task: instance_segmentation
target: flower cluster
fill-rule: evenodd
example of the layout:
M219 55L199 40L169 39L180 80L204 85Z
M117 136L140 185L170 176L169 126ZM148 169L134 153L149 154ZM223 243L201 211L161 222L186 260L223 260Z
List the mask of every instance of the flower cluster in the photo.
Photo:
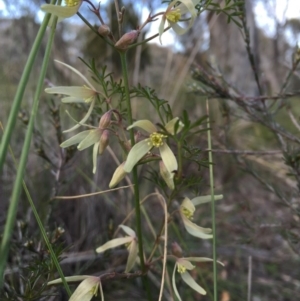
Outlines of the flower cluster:
M64 63L57 61L80 77L84 84L80 86L73 86L69 87L63 86L47 88L45 91L50 94L63 94L62 103L84 104L88 106L87 112L82 119L69 129L63 132L68 133L72 132L83 126L87 129L77 133L65 140L60 146L64 148L74 145L81 151L93 145L93 173L97 172L97 155L103 153L110 141L111 135L115 135L125 146L126 136L125 129L132 131L137 128L145 132L144 139L137 139L135 144L124 147L128 152L124 162L118 166L113 175L109 184L110 189L114 187L129 173L138 165L150 161L159 160L159 173L171 191L168 202L168 209L172 201L176 198L177 188L181 188L178 184L182 178L181 158L177 159L170 146L169 140L177 141L178 150L185 136L184 135L191 127L182 123L178 117L172 119L159 126L146 119L133 122L127 128L123 126L120 113L109 104L109 109L102 116L97 127L85 124L93 112L97 102L104 98L104 94L94 81L88 79L76 69ZM167 223L173 219L169 218L167 206L165 201L165 238L164 260L171 259L175 262L172 278L172 284L176 297L181 301L176 284L176 271L180 274L182 280L193 289L203 295L207 293L194 279L188 272L195 268L192 262L211 262L213 259L202 257L182 257L182 251L178 244L174 243L172 247L172 252L168 256L167 247ZM196 6L200 0L170 1L166 11L156 14L162 16L158 31L160 42L165 29L166 22L179 35L184 34L193 24L197 15ZM212 201L210 196L202 196L191 199L185 197L179 207L171 214L179 214L185 229L192 236L203 239L209 239L213 237L211 229L198 226L193 220L197 205ZM112 239L96 249L96 253L102 253L109 249L124 245L128 251L128 257L124 272L129 273L133 270L138 260L139 251L138 247L142 237L137 237L135 231L126 225L118 225L126 235ZM155 16L149 16L147 21L141 27L121 35L118 40L114 38L113 34L108 26L104 24L100 16L100 7L96 9L90 1L85 2L92 6L92 11L96 13L101 22L98 32L102 38L122 54L136 41L144 25L155 20ZM101 300L104 300L101 282L106 278L91 276L74 276L66 277L66 281L82 281L69 299L73 301L89 301L100 292ZM84 0L65 0L65 6L45 4L40 8L44 11L58 17L58 21L71 17L78 12ZM148 260L147 265L151 266L151 260L156 250L156 244ZM60 283L61 278L47 283L50 285ZM123 16L123 8L119 13L120 26ZM223 196L216 196L215 200L221 199ZM143 273L148 268L142 267ZM186 22L185 26L181 26L182 22ZM136 198L137 202L139 205L139 198ZM123 142L120 137L125 137ZM177 136L181 131L181 137ZM162 238L162 232L158 235ZM155 244L159 243L158 238Z

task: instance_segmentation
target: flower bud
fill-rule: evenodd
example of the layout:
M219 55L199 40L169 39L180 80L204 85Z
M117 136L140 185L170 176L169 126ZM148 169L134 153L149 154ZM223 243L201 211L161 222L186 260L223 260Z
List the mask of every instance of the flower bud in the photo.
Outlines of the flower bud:
M134 43L134 41L138 38L139 32L138 30L134 30L125 34L116 42L115 47L119 49L123 50L127 49L130 44Z
M113 188L114 187L126 176L126 171L125 173L124 168L125 162L122 163L122 164L118 166L114 173L112 178L109 184L109 188Z
M177 257L180 258L182 257L182 249L177 242L173 242L171 245L171 253Z
M160 169L160 173L162 177L167 185L171 190L174 190L175 186L174 187L174 182L173 177L174 179L174 173L170 173L166 167L163 161L160 161L159 165Z
M101 155L104 151L105 150L109 143L109 136L110 132L108 130L104 130L101 136L99 146L99 154Z
M99 34L104 37L105 37L111 34L111 30L110 29L107 25L103 24L105 25L101 25L98 29Z
M109 111L107 111L101 118L99 122L99 128L101 129L105 129L110 125L112 112L114 111L111 110Z

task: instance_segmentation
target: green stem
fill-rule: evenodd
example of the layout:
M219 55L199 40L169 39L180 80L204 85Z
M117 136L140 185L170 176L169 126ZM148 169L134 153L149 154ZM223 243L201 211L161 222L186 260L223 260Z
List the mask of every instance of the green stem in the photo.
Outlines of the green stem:
M0 172L1 172L6 156L7 150L9 143L19 110L24 93L37 53L40 46L43 38L51 15L47 13L44 19L38 32L35 40L29 55L16 92L13 102L5 129L0 146ZM52 0L50 4L53 4L57 1Z
M41 69L41 73L37 84L37 88L34 97L33 105L24 143L21 156L19 165L14 185L7 215L7 218L1 243L0 248L0 290L3 285L3 277L9 250L10 242L15 222L21 190L23 179L25 169L33 132L34 126L35 118L37 114L40 95L42 90L46 73L51 50L54 38L55 30L55 26L56 20L54 20L52 29L50 37L48 41L43 62Z
M134 167L132 173L133 173L134 195L135 206L136 222L136 226L138 241L139 253L141 269L144 275L147 271L147 269L144 260L144 256L142 234L141 211L140 207L139 192L139 182L137 170L137 167ZM121 59L122 71L126 102L128 123L131 124L133 123L132 112L129 89L128 74L128 69L127 65L126 52L121 52L120 50L119 54ZM147 277L145 274L142 278L143 284L147 292L148 300L151 300L151 295L148 283ZM130 138L132 147L135 143L134 134L133 128L129 131L130 133Z
M106 38L105 38L101 35L99 33L88 21L81 13L77 12L77 14L88 27L98 36L102 39L108 44L113 47L114 47L114 45L111 41Z
M211 136L210 125L209 108L208 99L206 102L207 110L207 114L208 116L207 121L208 133L207 131L208 143L209 167L210 184L211 194L212 221L213 243L213 270L214 290L214 301L217 301L217 268L216 247L216 227L215 206L214 185L213 164L212 149Z
M30 205L37 222L44 240L50 253L52 259L56 267L64 285L65 285L65 288L70 296L71 292L65 279L61 268L59 264L59 262L50 242L45 229L36 209L36 208L32 199L30 193L24 180L22 182L23 188L25 192ZM9 151L11 155L16 168L18 168L18 165L16 159L12 150L10 146L9 147ZM3 131L3 127L0 121L0 126Z
M59 275L62 280L62 282L69 296L72 294L64 276L63 272L60 266L59 262L50 242L42 222L39 216L33 201L29 192L26 185L25 181L23 181L23 188L25 192L29 202L32 210L37 222L42 235L45 242L50 253L52 260L54 264L57 269Z

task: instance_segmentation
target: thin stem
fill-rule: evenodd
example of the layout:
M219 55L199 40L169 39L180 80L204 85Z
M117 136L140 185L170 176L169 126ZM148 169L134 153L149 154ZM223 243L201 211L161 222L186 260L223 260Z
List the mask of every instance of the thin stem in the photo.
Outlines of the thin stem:
M139 182L137 168L135 165L132 172L133 176L134 192L135 212L136 216L136 227L138 239L139 255L141 268L144 275L147 271L144 260L144 256L142 234L141 211L139 197ZM126 102L128 123L131 124L133 123L132 112L129 90L128 71L126 55L126 52L119 51L120 55L122 68L122 72L124 85L125 96ZM151 296L146 275L142 276L143 284L147 292L148 300L151 300ZM130 138L132 147L135 144L134 133L133 129L130 129L129 134L130 132Z
M214 185L213 164L213 160L212 153L213 152L209 151L208 156L209 154L209 167L210 183L211 195L212 221L213 243L213 269L214 291L214 301L217 301L217 270L216 246L216 227L215 206ZM212 149L211 136L210 125L209 108L209 104L207 99L206 101L206 106L208 118L207 119L207 124L208 130L207 134L208 138L208 149L211 150Z
M47 13L44 19L38 32L35 40L29 55L20 80L13 102L3 136L1 140L0 149L0 172L1 172L6 156L7 150L9 143L14 127L24 93L35 59L43 38L50 18L51 14ZM55 4L56 0L52 0L50 4Z
M258 91L261 96L262 94L262 88L260 84L257 66L255 60L255 58L252 52L250 44L250 34L247 26L246 17L245 4L244 6L243 16L241 19L245 36L244 40L246 45L246 49L248 56L249 61L252 69L256 84L257 84Z
M127 49L130 49L135 47L146 43L159 36L159 34L158 33L140 42L132 44L130 46L129 45ZM165 28L164 32L165 32L171 28L170 25L169 27Z
M9 249L17 212L18 206L21 190L23 178L32 137L34 126L35 118L37 114L40 95L42 90L46 73L51 50L54 38L56 22L58 18L55 18L52 27L51 34L48 41L39 79L37 84L37 88L34 97L33 105L24 143L21 156L19 165L11 197L4 231L0 247L0 291L3 284L3 276L6 264Z
M99 33L88 21L81 13L77 12L77 14L86 25L98 36L102 39L105 40L106 43L113 47L114 47L113 43L109 40L105 38L101 35Z
M121 12L119 6L118 0L114 0L116 13L117 15L118 24L119 38L120 39L122 35L122 19L120 19L120 14ZM123 16L122 17L123 19Z

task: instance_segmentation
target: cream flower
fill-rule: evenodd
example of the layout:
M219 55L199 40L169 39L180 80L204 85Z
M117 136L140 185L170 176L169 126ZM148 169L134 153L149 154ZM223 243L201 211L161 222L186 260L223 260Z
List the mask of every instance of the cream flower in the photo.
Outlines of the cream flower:
M100 247L96 249L96 253L101 253L109 249L114 248L118 246L126 244L128 249L129 253L126 266L125 273L128 273L133 267L135 263L137 257L138 251L137 238L136 234L132 229L127 226L123 225L119 225L128 236L127 237L117 238L109 241Z
M77 134L65 141L60 145L63 148L65 148L75 144L78 144L78 150L82 151L92 145L94 145L93 150L93 173L96 173L97 161L97 155L100 150L100 143L102 135L102 130L98 128L97 129L89 130L84 131Z
M79 144L77 148L81 151L93 145L94 145L93 150L93 173L96 173L97 161L97 157L98 153L101 155L107 146L109 142L109 132L106 128L110 125L111 117L113 110L110 110L103 115L100 120L98 128L84 131L77 134L65 141L60 145L63 148L65 148L75 144Z
M146 139L139 142L133 146L129 153L124 166L124 171L129 173L142 157L143 158L154 146L158 148L163 162L169 173L176 171L178 167L177 161L172 151L169 147L165 142L167 136L159 133L156 127L153 123L148 120L140 120L135 122L130 126L126 129L130 129L134 127L138 127L144 130L150 134L149 138ZM165 128L170 134L175 135L175 126L179 119L178 118L174 118L165 125ZM184 125L179 121L178 132Z
M161 22L159 26L159 39L161 43L161 37L164 31L164 28L166 20L167 20L169 24L176 33L177 34L181 35L183 34L191 28L194 22L197 15L197 13L195 7L199 2L199 0L181 0L179 1L175 0L170 3L166 11L162 17ZM182 16L183 15L187 13L190 13L190 18L188 26L184 28L177 24L180 20ZM181 4L177 6L173 7L179 2L181 2Z
M59 63L70 69L83 79L87 85L81 86L72 86L74 87L63 86L47 88L45 90L46 93L53 94L58 94L69 95L61 99L63 103L91 103L87 113L82 120L78 122L79 123L69 129L63 132L70 132L80 127L81 124L84 124L91 114L95 104L95 97L101 92L98 92L86 77L74 68L66 64L56 60Z
M93 297L98 295L98 290L99 290L101 298L104 301L104 297L100 278L99 277L89 276L72 276L70 277L65 277L66 281L69 282L73 282L82 281L70 298L69 301L90 301ZM52 281L51 281L47 284L50 285L55 284L62 283L62 279L57 279Z
M195 206L191 200L187 198L185 198L182 203L180 207L180 215L184 224L185 227L188 233L196 237L198 237L204 239L209 239L213 237L212 234L211 235L212 230L208 228L203 228L197 225L190 220L194 217L193 216L195 211Z
M65 2L66 6L55 5L51 4L45 4L41 6L41 10L47 13L51 13L53 15L58 17L58 21L60 21L66 18L68 18L76 14L78 11L83 1L81 0L65 0Z
M172 278L172 284L175 294L179 301L181 301L182 300L178 292L176 285L175 276L176 270L177 268L177 272L181 275L182 280L193 289L199 293L199 294L206 295L206 291L199 285L198 285L192 277L187 271L187 270L191 270L195 268L195 266L190 262L209 262L213 261L213 260L209 258L199 257L187 257L185 258L176 258L176 263L174 267Z
M124 161L123 163L119 165L115 171L109 184L109 188L113 188L122 180L123 180L127 173L124 171L124 167L125 163Z

